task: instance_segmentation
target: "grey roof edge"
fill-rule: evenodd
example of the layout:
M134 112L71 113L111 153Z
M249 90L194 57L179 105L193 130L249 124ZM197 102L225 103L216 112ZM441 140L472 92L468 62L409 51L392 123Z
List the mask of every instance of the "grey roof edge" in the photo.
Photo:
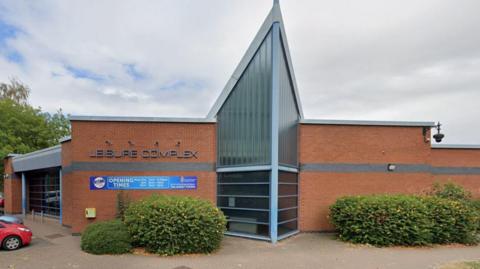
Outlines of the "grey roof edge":
M61 152L61 145L57 145L55 146L43 149L28 153L13 157L13 160L17 161L18 160L23 160L31 158L38 157L45 155L51 154L57 152Z
M433 149L480 149L480 144L432 144L431 147Z
M303 118L303 112L300 100L295 77L292 65L292 63L282 17L280 6L276 1L262 24L259 30L250 44L247 50L231 76L217 99L207 115L207 118L214 119L233 89L241 75L247 67L253 57L267 34L274 22L279 22L281 31L282 39L285 48L285 52L291 77L298 109L300 114L300 117Z
M362 120L342 120L320 119L304 119L299 122L302 124L309 124L316 125L314 124L323 125L351 125L374 126L395 126L416 127L434 127L436 122L412 121L384 121Z
M61 143L63 143L71 140L71 136L67 136L62 138L58 141Z
M23 155L21 154L14 153L10 153L6 156L4 157L6 158L13 157L11 158L17 157Z
M170 117L140 117L118 116L87 116L73 115L69 117L70 121L98 121L121 122L154 122L177 123L213 123L216 121L213 119L204 118Z

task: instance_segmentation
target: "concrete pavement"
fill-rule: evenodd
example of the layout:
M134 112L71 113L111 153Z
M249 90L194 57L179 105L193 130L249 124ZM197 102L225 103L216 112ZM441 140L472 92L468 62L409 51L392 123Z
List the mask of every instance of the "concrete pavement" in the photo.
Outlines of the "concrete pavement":
M34 268L38 269L47 268L99 268L106 269L135 268L196 269L259 268L263 269L274 268L326 268L330 269L343 268L360 268L364 269L385 268L399 269L432 268L450 261L480 259L480 247L448 246L417 248L378 248L348 244L335 240L334 235L329 234L309 233L301 234L273 245L266 242L230 237L224 239L221 250L213 254L207 255L192 255L176 257L160 257L153 255L144 256L131 254L118 256L97 256L84 253L79 249L80 237L71 236L69 230L60 226L54 221L49 221L43 224L38 221L26 220L25 224L33 229L34 237L31 246L12 252L0 251L0 268Z

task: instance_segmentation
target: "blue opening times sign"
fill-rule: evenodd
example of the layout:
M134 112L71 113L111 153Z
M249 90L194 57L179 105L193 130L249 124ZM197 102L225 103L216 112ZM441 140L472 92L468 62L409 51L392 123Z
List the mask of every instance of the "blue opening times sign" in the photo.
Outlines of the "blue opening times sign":
M90 176L90 190L186 190L197 189L197 183L198 179L197 176Z

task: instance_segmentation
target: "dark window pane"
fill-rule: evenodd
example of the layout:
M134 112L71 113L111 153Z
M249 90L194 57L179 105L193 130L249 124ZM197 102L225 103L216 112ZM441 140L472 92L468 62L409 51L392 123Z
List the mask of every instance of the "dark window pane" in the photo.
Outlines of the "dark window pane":
M278 208L280 209L294 207L298 206L297 201L297 197L285 197L283 198L279 198L278 204Z
M298 229L297 224L297 220L290 222L279 225L278 226L278 235L280 236L287 233L295 231Z
M268 225L256 224L245 223L235 222L228 222L227 226L227 230L231 232L244 233L244 234L259 235L268 237L269 235L269 227Z
M269 185L218 185L218 194L223 195L261 195L268 196L269 194Z
M279 182L284 183L297 183L297 174L295 173L293 173L281 171L279 173Z
M269 212L259 211L236 210L232 209L222 209L222 210L229 220L233 220L247 222L257 222L268 223L269 221Z
M267 198L256 198L236 197L218 197L217 202L218 206L221 207L229 207L248 208L269 209L269 199Z
M297 209L295 208L293 209L292 209L281 211L278 212L278 222L281 222L297 218Z
M287 185L283 184L279 184L279 189L278 191L279 195L297 195L297 189L298 189L297 185L293 185L289 184Z
M237 182L243 183L262 182L269 183L269 179L270 173L267 171L261 171L257 172L253 172L231 173L222 173L218 175L218 183L239 183Z

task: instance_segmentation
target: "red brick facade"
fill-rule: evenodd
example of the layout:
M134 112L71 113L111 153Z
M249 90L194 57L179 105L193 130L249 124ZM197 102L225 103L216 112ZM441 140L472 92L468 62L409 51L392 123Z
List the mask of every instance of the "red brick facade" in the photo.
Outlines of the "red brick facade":
M429 130L424 137L422 127L364 126L336 125L310 125L302 124L300 128L300 146L299 151L301 164L315 163L348 164L385 164L400 164L424 167L435 166L449 167L453 166L466 167L480 167L480 150L451 149L432 149L425 137L430 137ZM299 198L300 202L299 225L301 231L326 231L334 229L328 220L329 206L339 197L349 195L393 193L423 193L433 186L433 182L451 180L471 190L475 196L480 196L480 175L440 175L434 174L430 171L408 172L388 172L385 168L383 172L301 171L300 175Z
M430 129L421 127L312 124L301 124L299 130L299 159L300 163L299 184L299 230L304 231L330 231L332 227L328 220L329 206L339 197L346 195L384 193L421 193L429 189L434 182L451 180L464 186L476 196L480 196L480 174L444 173L439 172L434 168L465 168L480 167L480 149L444 149L432 148L429 141ZM72 121L72 139L62 143L62 163L63 171L62 202L63 224L71 227L74 233L81 232L91 220L85 219L85 208L97 208L97 220L104 220L114 218L116 211L117 191L90 191L89 186L89 176L97 176L119 175L126 176L145 175L198 176L198 186L197 190L141 191L127 191L128 195L134 200L155 193L174 195L186 195L207 199L215 203L216 197L216 173L214 168L216 160L216 123L113 122L99 121ZM179 168L183 164L211 164L211 169L181 171L181 168L170 170L128 170L88 169L88 164L104 163L107 168L109 164L156 163L175 163ZM12 171L11 158L6 158L5 163L6 173L14 177L5 181L6 211L10 213L21 213L21 181ZM142 158L139 154L144 150L153 148L161 151L176 150L180 152L187 150L198 152L197 158ZM137 150L137 158L125 157L92 157L97 149L120 152L124 150ZM411 170L386 171L387 163L406 167ZM327 167L320 169L306 169L309 165Z
M5 213L13 214L17 214L22 213L22 203L21 199L22 195L22 188L21 179L13 172L12 161L12 157L8 157L4 159L4 165L5 169L4 174L7 176L4 180L4 193L5 203L4 207Z
M81 232L86 225L92 221L85 218L85 208L96 208L97 216L96 220L105 220L114 218L116 211L117 191L89 191L89 176L113 176L117 175L130 176L150 175L189 176L193 175L198 176L198 186L197 190L155 191L128 191L129 198L136 199L155 193L174 195L187 195L207 199L215 203L216 187L216 174L214 169L216 144L215 123L156 123L134 122L114 122L72 121L72 140L62 144L63 163L64 167L63 182L63 224L72 227L72 233ZM212 165L211 171L139 171L75 170L75 163L86 163L94 162L99 163L156 163L160 162L181 163L208 163ZM142 150L157 149L161 151L174 150L181 152L186 150L198 152L197 158L184 159L180 158L142 158L140 155ZM109 149L119 152L125 150L136 150L138 155L136 158L124 157L120 158L90 157L97 149Z

